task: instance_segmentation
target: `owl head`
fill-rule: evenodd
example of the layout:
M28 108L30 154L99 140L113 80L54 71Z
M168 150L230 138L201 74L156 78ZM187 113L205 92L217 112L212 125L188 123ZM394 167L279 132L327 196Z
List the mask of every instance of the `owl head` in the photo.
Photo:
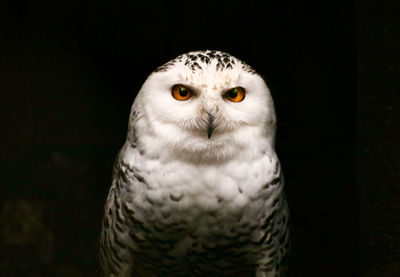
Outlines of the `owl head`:
M147 78L133 104L129 125L131 130L135 129L135 135L128 135L128 140L136 140L135 143L151 156L162 158L174 157L194 161L216 162L229 159L238 155L248 156L261 149L265 151L273 148L276 121L273 102L267 86L262 78L248 65L227 53L207 50L191 52L181 55L158 68Z

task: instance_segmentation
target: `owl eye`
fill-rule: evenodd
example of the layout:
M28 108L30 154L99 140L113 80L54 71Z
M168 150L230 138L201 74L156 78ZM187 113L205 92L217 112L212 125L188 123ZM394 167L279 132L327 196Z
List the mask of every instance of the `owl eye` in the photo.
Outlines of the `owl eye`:
M230 101L235 102L241 102L245 97L245 89L241 87L237 87L228 91L224 96L224 97Z
M185 101L192 97L193 96L193 92L188 88L182 85L177 84L179 85L174 85L172 88L172 96L177 100L181 101Z

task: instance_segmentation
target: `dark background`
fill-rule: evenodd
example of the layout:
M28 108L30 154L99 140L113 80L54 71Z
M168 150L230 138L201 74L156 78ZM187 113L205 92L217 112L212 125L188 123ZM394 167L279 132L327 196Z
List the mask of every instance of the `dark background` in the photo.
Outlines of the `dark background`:
M0 78L1 104L0 201L0 276L97 276L97 260L98 238L103 207L110 181L113 158L124 142L130 107L137 92L149 73L163 63L184 52L201 49L214 49L229 52L251 65L265 77L274 97L278 118L277 150L284 168L287 193L292 215L292 235L293 241L292 276L400 276L399 174L400 134L398 128L400 103L399 90L399 25L395 16L399 9L398 1L292 1L274 1L263 6L250 1L189 1L173 4L168 1L14 1L0 2Z

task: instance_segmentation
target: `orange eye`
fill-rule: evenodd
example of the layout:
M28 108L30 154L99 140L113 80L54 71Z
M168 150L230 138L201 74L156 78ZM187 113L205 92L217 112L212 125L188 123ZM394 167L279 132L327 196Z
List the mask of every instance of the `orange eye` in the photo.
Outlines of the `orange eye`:
M177 100L181 101L185 101L192 97L193 95L192 91L188 88L182 85L177 84L179 85L174 85L172 88L172 96Z
M240 87L236 87L228 91L224 96L227 99L233 102L241 102L245 97L245 92L244 88Z

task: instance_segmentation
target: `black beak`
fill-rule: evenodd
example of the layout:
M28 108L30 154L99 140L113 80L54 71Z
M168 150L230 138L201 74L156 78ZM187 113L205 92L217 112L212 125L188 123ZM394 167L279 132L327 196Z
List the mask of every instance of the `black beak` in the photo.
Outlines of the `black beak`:
M210 113L208 113L208 118L207 131L208 139L210 139L213 132L215 128L214 123L213 125L214 120L214 116Z

